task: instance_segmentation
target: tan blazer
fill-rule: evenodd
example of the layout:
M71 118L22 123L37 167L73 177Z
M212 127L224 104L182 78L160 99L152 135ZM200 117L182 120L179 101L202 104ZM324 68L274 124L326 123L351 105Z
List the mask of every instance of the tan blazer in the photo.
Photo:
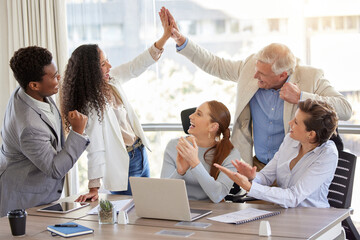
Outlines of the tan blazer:
M129 158L116 115L111 106L107 105L103 120L100 124L96 111L92 111L89 115L89 119L87 124L86 131L92 142L87 149L88 167L88 178L93 179L102 178L105 189L113 191L120 191L127 190L128 182ZM135 133L142 141L144 145L149 149L149 143L144 134L142 127L121 86L121 82L137 77L147 69L151 65L156 62L147 50L133 60L125 64L118 66L111 70L110 75L114 78L110 83L116 92L121 98L128 115L132 127Z
M233 144L239 151L243 160L252 165L253 149L252 123L251 118L249 102L259 88L257 84L257 79L254 78L256 61L253 54L244 60L237 61L224 59L216 56L193 42L189 40L187 46L178 52L186 57L204 71L221 79L233 81L238 83L237 88L236 110L234 120L233 130L231 139ZM290 77L289 82L296 83L302 92L302 101L311 98L326 101L334 107L338 115L340 120L347 120L351 117L352 111L350 103L346 100L344 96L334 89L330 84L328 80L324 79L324 75L322 70L306 66L297 66L294 72ZM284 108L283 118L285 134L289 131L289 121L294 117L297 106L296 104L291 104L285 101Z

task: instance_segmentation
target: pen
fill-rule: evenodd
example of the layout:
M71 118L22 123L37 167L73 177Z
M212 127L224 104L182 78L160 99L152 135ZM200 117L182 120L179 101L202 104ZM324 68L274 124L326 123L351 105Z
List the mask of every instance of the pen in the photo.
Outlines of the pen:
M76 224L55 224L54 227L78 227L78 225Z

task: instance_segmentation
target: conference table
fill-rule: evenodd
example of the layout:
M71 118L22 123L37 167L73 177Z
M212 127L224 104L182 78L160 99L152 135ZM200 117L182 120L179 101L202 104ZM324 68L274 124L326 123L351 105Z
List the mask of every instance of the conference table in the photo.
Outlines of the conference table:
M177 221L140 218L136 215L136 207L129 211L129 224L102 225L98 223L98 215L87 215L88 211L97 205L99 201L94 201L88 206L75 211L64 214L57 214L37 211L41 206L27 209L28 217L27 215L26 235L20 239L54 239L46 228L49 225L70 222L74 222L85 226L94 229L94 233L75 237L75 239L180 239L185 237L162 235L157 234L163 230L186 232L193 234L185 239L277 239L281 240L286 239L333 239L341 233L341 221L348 217L350 213L348 209L322 208L293 208L285 209L278 206L278 205L260 202L256 203L239 203L223 202L216 204L206 201L189 201L191 208L204 209L212 210L212 214L194 221L211 225L205 228L201 228L190 226L177 225ZM270 237L259 236L259 230L260 220L250 222L236 225L217 222L208 219L208 217L212 217L245 209L250 207L270 211L282 211L279 215L274 216L264 219L270 223L272 233ZM0 239L11 239L12 237L7 217L4 217L0 219ZM100 194L100 199L117 200L127 199L132 197L121 195L116 195ZM68 201L74 201L78 195L61 199L57 202Z

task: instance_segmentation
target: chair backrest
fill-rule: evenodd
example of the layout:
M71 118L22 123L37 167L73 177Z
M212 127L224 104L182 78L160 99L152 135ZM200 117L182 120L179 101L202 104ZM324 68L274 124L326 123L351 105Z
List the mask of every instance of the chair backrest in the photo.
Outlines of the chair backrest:
M338 164L334 177L330 186L329 187L328 199L330 206L338 208L350 208L351 202L353 187L354 178L356 165L356 161L357 157L353 154L343 151L339 151L339 155Z
M196 111L196 107L192 108L186 109L181 112L181 118L183 129L186 134L188 134L188 130L190 126L190 121L189 116Z

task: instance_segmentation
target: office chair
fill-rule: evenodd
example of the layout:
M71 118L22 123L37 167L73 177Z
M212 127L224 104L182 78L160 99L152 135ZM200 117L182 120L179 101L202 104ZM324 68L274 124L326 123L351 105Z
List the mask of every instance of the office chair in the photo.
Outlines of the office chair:
M343 151L339 151L339 155L338 164L334 177L330 186L329 187L328 199L330 206L337 208L350 208L352 195L355 170L357 157L353 154ZM350 240L355 239L360 239L360 236L351 219L351 216L342 221L342 225L345 230L346 238Z
M180 115L181 115L181 120L184 132L187 134L188 134L188 130L190 126L190 121L189 116L196 111L196 107L192 108L191 108L183 110Z

